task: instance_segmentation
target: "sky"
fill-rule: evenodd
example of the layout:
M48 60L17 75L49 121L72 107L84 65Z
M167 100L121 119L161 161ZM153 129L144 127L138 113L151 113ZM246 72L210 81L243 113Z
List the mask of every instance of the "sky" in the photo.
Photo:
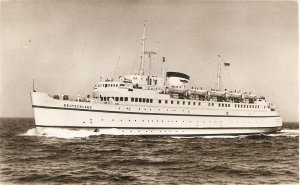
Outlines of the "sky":
M145 0L88 0L34 1L30 0L16 1L1 1L1 19L0 34L1 38L0 117L33 117L29 93L32 89L32 80L35 79L35 90L52 94L88 95L92 93L93 87L101 77L107 78L138 72L141 49L141 40L144 23L146 27L146 50L158 52L151 59L152 72L161 76L162 57L166 57L166 70L171 71L178 71L190 75L192 83L196 86L207 88L216 88L216 80L218 55L222 56L222 62L230 62L230 67L223 67L222 74L222 88L242 90L247 92L251 91L258 95L262 95L275 104L284 121L293 122L298 122L298 5L296 1L227 1L163 0L159 1Z

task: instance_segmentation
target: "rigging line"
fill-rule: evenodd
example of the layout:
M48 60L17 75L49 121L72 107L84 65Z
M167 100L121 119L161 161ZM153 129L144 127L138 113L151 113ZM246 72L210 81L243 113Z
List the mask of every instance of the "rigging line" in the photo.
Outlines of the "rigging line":
M136 64L139 58L139 46L137 46L137 48L136 55L138 56L136 56L132 66L130 70L129 74L132 74Z

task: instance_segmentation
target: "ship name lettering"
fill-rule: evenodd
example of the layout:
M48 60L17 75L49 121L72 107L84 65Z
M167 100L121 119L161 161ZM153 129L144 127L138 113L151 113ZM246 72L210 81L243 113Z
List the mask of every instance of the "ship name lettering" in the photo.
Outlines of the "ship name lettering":
M85 109L92 109L92 106L82 105L67 104L64 104L64 107L66 108L70 108Z

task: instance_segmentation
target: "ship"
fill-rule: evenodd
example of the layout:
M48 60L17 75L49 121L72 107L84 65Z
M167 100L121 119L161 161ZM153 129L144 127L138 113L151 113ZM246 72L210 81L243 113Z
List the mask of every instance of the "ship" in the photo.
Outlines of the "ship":
M274 104L267 102L266 98L262 96L258 96L251 92L243 92L235 90L220 89L221 73L222 65L228 65L227 63L223 63L220 55L218 55L217 89L206 89L199 87L190 85L190 76L184 73L175 71L165 71L165 57L162 57L162 75L145 74L145 65L146 55L150 56L156 52L150 52L145 50L146 36L145 38L146 28L144 25L142 40L142 49L140 65L138 73L121 76L117 79L105 79L101 78L95 85L91 96L83 97L78 96L74 98L68 95L53 95L43 92L39 92L34 89L31 93L31 99L37 133L47 128L58 128L74 130L89 130L98 134L117 135L127 135L192 136L229 135L242 135L272 133L279 131L282 126L282 120Z

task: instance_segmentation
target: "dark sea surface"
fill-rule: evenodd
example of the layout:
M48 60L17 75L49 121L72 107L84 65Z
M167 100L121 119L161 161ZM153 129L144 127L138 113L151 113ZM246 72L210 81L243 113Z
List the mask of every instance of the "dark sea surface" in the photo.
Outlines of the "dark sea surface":
M285 124L285 128L277 134L230 137L176 137L144 136L89 136L90 132L77 131L49 130L48 134L40 136L35 133L33 119L11 118L1 118L0 129L1 146L0 153L0 184L130 184L299 184L299 140L298 125L292 124Z

